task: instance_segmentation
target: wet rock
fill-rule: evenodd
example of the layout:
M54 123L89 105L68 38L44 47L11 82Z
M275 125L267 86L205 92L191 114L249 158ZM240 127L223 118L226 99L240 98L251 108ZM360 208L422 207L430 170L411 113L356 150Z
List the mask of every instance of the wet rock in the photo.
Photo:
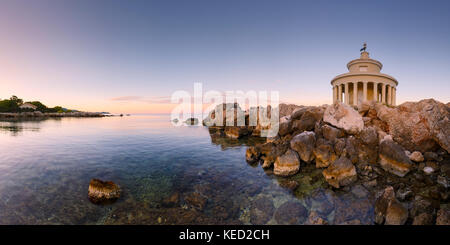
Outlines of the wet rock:
M406 156L405 151L401 146L397 144L393 141L385 138L380 144L380 164L382 168L386 171L394 174L401 177L405 176L409 172L412 167L412 163L410 159Z
M440 209L437 213L436 221L436 225L450 225L450 209L448 206Z
M408 217L408 211L400 202L396 201L391 201L388 206L386 211L385 224L386 225L404 225Z
M333 186L337 188L347 185L357 180L356 168L355 167L348 158L342 156L337 160L332 163L328 168L323 171L323 175L328 183Z
M274 165L274 174L280 176L289 176L295 174L299 171L300 167L300 160L297 153L289 148L284 155L277 157L277 158Z
M396 198L400 200L401 201L403 201L411 199L414 195L413 191L408 188L400 188L402 189L398 189L396 193Z
M168 197L164 199L163 198L162 205L165 207L173 207L178 205L179 203L180 196L178 192L176 192L174 193Z
M324 124L321 128L323 136L323 137L331 142L334 142L336 139L344 136L344 132L342 130L326 124Z
M301 224L306 220L308 216L308 212L307 210L301 203L292 201L288 201L281 205L276 211L274 217L278 224L287 225L296 225Z
M252 201L250 213L250 222L253 224L257 225L266 224L272 217L275 209L273 203L271 199L267 197L259 197Z
M293 191L298 188L299 184L297 181L291 180L287 180L289 181L281 181L280 184L281 187L288 189L292 191Z
M322 168L327 167L333 162L337 159L337 157L332 146L329 144L322 144L318 143L319 145L314 148L313 153L316 160L316 167L318 168Z
M246 161L249 163L254 163L258 161L260 156L255 147L250 146L250 147L247 148L246 153Z
M227 126L224 131L225 135L231 138L240 138L249 134L250 133L248 127L240 126Z
M372 179L374 180L367 181L362 184L367 188L372 188L376 186L377 186L377 181L376 179Z
M200 211L202 211L204 208L206 204L207 200L208 199L204 197L200 194L196 192L191 192L193 193L188 194L184 199L187 204L196 209Z
M445 188L449 188L449 183L446 177L442 176L438 176L437 179L437 183L444 187Z
M359 199L353 200L346 197L342 197L336 203L335 215L334 220L334 224L344 224L348 222L352 223L358 220L358 224L369 224L373 223L372 219L373 213L372 203L367 199Z
M88 192L88 196L90 201L96 204L107 204L113 202L119 198L120 196L121 191L118 185L111 181L104 181L97 179L92 179L90 182Z
M414 217L412 225L432 225L433 223L433 216L429 214L425 213L422 213L415 217Z
M314 158L313 150L315 145L315 133L310 131L305 131L293 137L293 138L290 142L290 144L291 148L297 152L301 160L308 163L312 161Z
M417 151L415 151L409 155L410 160L414 161L415 162L423 162L424 160L424 158L421 152Z
M308 219L305 224L308 225L328 225L328 222L323 218L316 212L315 211L311 211L309 216Z
M432 202L428 199L418 195L416 195L412 204L412 206L410 210L410 216L413 217L417 216L422 213L426 213L432 215L434 214L435 210L435 209Z
M197 125L199 122L200 121L196 118L189 118L184 122L188 125Z
M361 225L361 221L357 219L352 219L354 220L346 221L338 224L341 225Z
M441 161L443 160L437 153L433 152L425 152L424 157L427 161Z
M395 198L395 194L394 190L392 186L387 186L382 195L376 200L375 205L375 222L379 224L394 225L401 225L405 223L408 217L408 212L406 208Z
M325 111L323 117L323 121L328 123L338 128L343 129L350 134L355 134L361 131L364 127L364 123L360 114L350 106L339 102L332 105L328 106Z
M435 170L431 167L427 166L423 168L423 172L427 175L431 175L434 171Z
M367 197L368 193L368 192L363 186L359 185L355 185L354 187L353 185L351 192L358 198L363 198Z
M341 156L343 154L346 147L346 140L344 139L336 139L335 142L334 146L334 150L337 156Z

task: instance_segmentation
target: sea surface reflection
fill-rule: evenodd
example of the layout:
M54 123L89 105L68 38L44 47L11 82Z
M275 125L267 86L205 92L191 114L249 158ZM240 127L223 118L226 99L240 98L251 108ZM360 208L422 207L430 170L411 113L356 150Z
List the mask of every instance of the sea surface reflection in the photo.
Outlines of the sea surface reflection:
M247 164L245 160L246 146L258 143L262 139L235 140L211 137L207 128L200 126L173 127L167 115L138 115L126 117L94 118L67 118L32 121L0 121L0 224L303 224L314 216L321 217L330 224L359 222L365 224L373 224L373 195L360 186L354 186L351 191L339 192L330 189L321 176L321 170L310 166L302 166L300 173L289 178L278 178L268 170L264 171L261 167ZM111 180L120 185L123 191L121 198L113 204L104 206L93 205L87 198L88 185L92 178ZM293 183L299 187L292 191Z

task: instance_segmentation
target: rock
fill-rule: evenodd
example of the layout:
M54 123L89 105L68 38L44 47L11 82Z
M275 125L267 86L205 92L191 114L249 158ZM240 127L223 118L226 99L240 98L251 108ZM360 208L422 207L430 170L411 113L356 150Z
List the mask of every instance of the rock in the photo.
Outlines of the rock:
M423 168L423 172L427 175L429 175L433 173L434 171L435 170L431 167L427 166Z
M409 155L409 159L415 162L423 162L424 160L424 158L421 152L417 151L415 151Z
M96 204L107 204L113 202L119 198L120 196L121 191L118 185L111 181L104 181L97 179L92 179L90 182L88 192L88 196L90 201Z
M293 137L293 138L290 142L291 149L295 150L298 154L301 160L306 161L304 162L310 163L314 158L313 150L315 145L315 133L310 131L306 131Z
M408 217L408 211L400 202L396 201L391 201L388 206L386 211L385 224L386 225L404 225Z
M442 176L438 176L437 179L437 183L444 187L445 188L449 188L449 186L450 186L446 177Z
M328 144L322 144L318 143L321 145L316 146L313 151L314 156L316 160L316 167L318 168L322 168L327 167L333 162L337 159L337 157L332 146Z
M289 181L282 181L279 183L281 187L288 189L292 191L294 191L298 188L299 184L297 181L291 180L287 180Z
M406 148L411 151L419 151L424 152L436 149L439 145L448 152L450 151L450 111L446 105L432 99L428 99L417 102L407 102L400 105L395 108L390 108L379 103L375 105L378 118L387 123L389 129L389 133L393 136L394 140Z
M354 185L351 191L357 198L364 198L368 196L368 192L363 186L359 185L355 185L355 187Z
M428 199L418 195L416 195L412 204L412 206L410 210L410 216L413 217L417 216L422 213L426 213L432 215L434 214L435 210L434 206L433 208L433 203Z
M324 124L321 128L323 136L323 137L331 142L334 142L336 139L344 136L344 132L340 129Z
M173 207L178 205L179 203L180 196L178 192L176 192L174 193L168 197L164 199L163 198L162 205L165 207Z
M357 180L356 168L347 157L341 156L338 160L334 161L328 168L323 171L323 175L328 183L333 186L337 188L347 185Z
M412 225L432 225L433 223L433 216L429 214L425 213L422 213L415 217L414 217Z
M311 211L309 216L308 219L305 224L308 225L326 225L329 223L326 220L321 217L320 217L318 213L314 211Z
M408 217L408 212L406 208L395 198L395 194L394 190L392 186L387 186L381 196L376 200L375 205L375 223L381 224L392 225L401 225L405 223Z
M370 126L363 129L359 135L359 137L361 140L363 144L369 145L373 146L378 144L378 136L377 131L374 126Z
M255 225L259 225L266 224L272 217L275 209L273 203L271 199L267 197L259 197L254 200L253 200L251 204L250 215L250 222Z
M406 155L403 148L397 144L393 141L385 138L380 144L379 154L381 167L386 171L394 174L401 177L405 176L410 170L412 166L412 162Z
M188 125L197 125L199 122L197 118L189 118L184 122ZM123 116L122 113L121 115Z
M226 126L224 131L225 135L231 138L240 138L249 134L250 133L247 127L241 126Z
M191 192L193 193L188 194L184 199L187 204L196 209L200 211L202 211L204 208L206 204L207 200L207 198L196 192Z
M362 118L360 114L350 106L339 102L337 102L332 105L327 107L324 113L323 118L324 122L326 122L338 128L343 129L350 134L355 134L361 131L364 127L364 123Z
M427 161L441 161L443 160L437 153L433 152L425 152L424 157Z
M246 161L249 163L254 163L258 161L260 156L255 147L250 146L250 147L247 148L246 153Z
M308 216L308 212L307 210L301 203L292 201L288 201L284 203L275 211L274 217L278 224L283 225L295 225L302 224L306 220Z
M436 225L450 225L450 209L447 205L447 207L442 208L437 212Z
M320 121L322 119L323 115L323 108L319 107L308 107L301 115L300 119L296 120L293 119L293 123L292 127L294 132L312 131L315 127L316 122ZM294 118L294 116L291 117Z
M282 136L286 135L292 132L292 122L288 116L280 118L279 129L279 134Z
M274 174L280 176L289 176L295 174L299 171L300 167L300 161L298 155L294 150L288 149L284 155L277 157L277 158L274 165Z
M403 189L398 189L396 193L396 198L400 200L400 201L404 201L409 199L413 197L414 195L414 193L408 188L401 188Z

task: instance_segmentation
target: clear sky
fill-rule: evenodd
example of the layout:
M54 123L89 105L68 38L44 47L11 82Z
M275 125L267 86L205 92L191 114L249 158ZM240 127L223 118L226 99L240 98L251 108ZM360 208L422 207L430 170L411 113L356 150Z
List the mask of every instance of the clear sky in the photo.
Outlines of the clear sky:
M169 112L173 106L167 102L173 92L179 89L193 91L193 82L202 82L205 90L278 90L282 102L310 105L331 103L332 95L330 81L334 76L347 71L345 63L358 57L363 42L367 42L371 57L384 63L383 72L393 76L399 81L397 103L433 98L446 103L450 101L450 1L284 1L234 1L230 0L186 1L122 1L0 0L0 98L7 98L13 94L28 100L39 100L50 106L58 105L82 110L139 113L152 113Z

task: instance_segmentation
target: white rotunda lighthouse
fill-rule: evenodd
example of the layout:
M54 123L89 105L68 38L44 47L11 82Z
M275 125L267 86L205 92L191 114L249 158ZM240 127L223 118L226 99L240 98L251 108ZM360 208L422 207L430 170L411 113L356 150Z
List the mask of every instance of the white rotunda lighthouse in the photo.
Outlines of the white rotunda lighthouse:
M364 43L360 58L350 61L347 65L349 72L339 75L332 79L331 83L333 92L333 102L340 101L346 104L351 105L358 106L364 101L374 101L381 102L385 104L395 106L396 98L396 89L398 82L394 77L381 73L382 63L369 57L369 53L365 51L366 47Z

